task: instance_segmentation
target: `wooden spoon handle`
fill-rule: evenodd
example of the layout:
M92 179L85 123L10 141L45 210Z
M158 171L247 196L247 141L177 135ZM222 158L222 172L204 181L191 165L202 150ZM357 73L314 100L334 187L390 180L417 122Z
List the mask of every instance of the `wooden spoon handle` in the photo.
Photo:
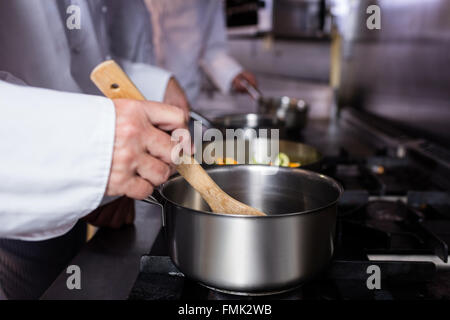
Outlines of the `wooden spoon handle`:
M118 99L123 98L139 100L147 100L135 85L134 85L132 81L118 64L112 60L108 60L98 65L91 73L91 79L94 83L105 96L112 99ZM184 168L182 172L188 172L190 168L186 165L180 165ZM188 163L196 163L194 159L190 157L192 159L184 159L184 161L191 161ZM204 170L200 167L201 170L209 177ZM196 174L200 174L199 170L196 170ZM190 174L191 178L196 175Z
M203 199L205 200L214 212L219 212L216 209L217 202L221 199L217 197L223 193L223 191L206 172L201 166L193 157L183 156L182 163L176 166L177 171L182 175L189 184L201 194Z
M143 100L147 100L118 64L112 60L108 60L98 65L92 72L90 76L93 82L106 97L113 99L118 99L122 98L126 99Z
M238 201L232 198L221 189L211 178L192 156L184 156L182 163L177 165L176 169L186 180L195 189L199 192L214 212L235 214L254 215L265 215L265 214ZM125 98L139 100L146 100L142 93L136 87L131 80L116 62L112 60L108 60L97 66L91 73L91 79L106 97L113 99Z

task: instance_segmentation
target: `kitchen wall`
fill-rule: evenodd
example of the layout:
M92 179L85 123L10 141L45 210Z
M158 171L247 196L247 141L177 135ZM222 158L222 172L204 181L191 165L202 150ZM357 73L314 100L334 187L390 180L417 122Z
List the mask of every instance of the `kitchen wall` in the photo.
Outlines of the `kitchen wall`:
M329 41L281 40L273 40L257 38L245 38L241 39L231 39L229 47L231 55L241 63L244 68L255 73L260 88L265 96L289 96L304 99L310 107L310 118L322 119L329 117L333 103L333 92L329 85L330 51ZM247 94L240 94L224 95L207 85L210 89L205 89L201 94L194 108L199 112L212 118L226 114L253 112L257 111L256 105Z
M391 121L419 137L427 138L450 146L450 136L448 126L450 122L450 0L368 0L350 1L350 12L343 20L342 75L340 93L340 106L356 108L376 115ZM369 30L366 26L366 7L372 4L378 4L381 9L381 30Z
M267 38L233 39L229 39L229 49L232 56L233 56L247 68L256 72L265 74L315 82L328 83L330 66L330 40L300 40L302 39L289 40L274 39L268 37Z

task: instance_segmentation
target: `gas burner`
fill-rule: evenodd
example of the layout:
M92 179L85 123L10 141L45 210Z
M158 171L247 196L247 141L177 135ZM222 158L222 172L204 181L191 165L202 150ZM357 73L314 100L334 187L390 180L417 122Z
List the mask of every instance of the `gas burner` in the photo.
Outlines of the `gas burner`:
M406 196L410 190L425 192L426 191L436 191L440 190L440 186L434 184L430 174L423 168L412 162L407 158L383 157L371 157L364 159L350 158L347 152L343 152L341 156L335 157L326 157L323 162L324 173L333 177L341 183L346 191L365 190L371 195L382 196Z
M302 289L300 287L287 290L282 292L266 293L258 295L249 295L240 293L236 294L231 292L227 293L220 290L214 289L210 289L207 295L207 300L266 300L270 299L270 300L274 299L279 300L299 300L303 298Z
M240 292L224 290L216 288L211 287L207 285L200 283L199 284L210 290L210 294L214 297L214 293L217 297L222 297L226 299L226 297L233 297L237 296L251 298L260 298L268 296L283 296L283 295L296 290L299 286L294 287L279 291L263 292L254 293Z
M435 275L435 268L432 263L416 262L409 261L402 263L387 261L349 260L335 260L331 262L328 269L314 280L301 284L298 288L282 293L259 296L244 296L221 292L209 289L185 277L180 272L173 272L175 267L166 256L143 256L141 262L141 272L135 284L129 297L130 300L190 300L194 299L211 300L249 300L253 301L276 300L325 300L348 299L376 299L411 298L416 299L424 297L422 292L426 289L426 284L430 282ZM375 264L380 268L382 276L381 282L388 288L398 288L398 291L378 290L372 291L367 289L366 285L367 273L367 268ZM442 295L449 293L440 285L437 293ZM414 285L405 292L404 287ZM165 265L165 269L160 267Z
M376 177L382 186L382 190L383 194L398 195L405 195L409 190L424 191L433 189L435 187L432 182L429 175L419 167L412 163L407 159L403 158L381 157L374 157L367 160L367 167Z
M398 202L384 201L372 201L367 204L366 211L366 219L369 221L389 221L393 222L397 221L403 221L406 217L405 206Z

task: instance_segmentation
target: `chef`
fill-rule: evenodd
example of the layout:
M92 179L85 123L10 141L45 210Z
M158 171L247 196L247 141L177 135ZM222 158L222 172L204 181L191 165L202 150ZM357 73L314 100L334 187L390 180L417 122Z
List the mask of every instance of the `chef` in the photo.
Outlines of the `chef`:
M233 89L241 92L246 91L239 81L242 79L247 80L251 85L256 86L255 76L250 72L243 70L242 66L227 53L227 44L223 5L223 0L173 0L169 1L159 0L145 0L150 12L153 29L153 40L156 64L168 70L172 71L184 89L190 103L194 104L198 96L201 86L203 73L207 75L222 93L227 94Z
M40 1L18 0L5 0L0 2L0 169L0 292L0 298L38 298L71 259L85 239L85 226L78 220L82 218L96 225L116 227L133 222L133 202L129 198L142 199L152 192L154 187L165 181L171 172L170 155L172 144L168 131L184 127L187 114L187 100L175 107L157 102L124 100L110 100L103 97L88 78L92 69L103 60L113 58L119 62L148 100L167 102L185 100L184 95L170 73L149 65L151 49L151 32L143 1L81 0L77 1L55 0ZM118 47L128 50L126 59ZM68 19L76 19L79 14L79 26Z

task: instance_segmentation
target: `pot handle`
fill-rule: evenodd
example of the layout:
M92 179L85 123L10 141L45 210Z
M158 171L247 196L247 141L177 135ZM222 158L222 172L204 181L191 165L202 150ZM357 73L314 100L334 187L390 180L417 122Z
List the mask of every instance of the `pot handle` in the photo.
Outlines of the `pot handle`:
M263 96L260 90L248 82L248 80L241 78L237 80L239 81L239 83L243 86L252 99L258 103L259 103L263 100Z
M164 205L159 201L158 201L156 197L152 194L153 195L149 195L146 199L140 200L142 201L149 204L156 205L161 207L161 213L162 225L164 228L166 224L165 222L165 218Z
M200 121L204 127L208 129L210 128L214 128L213 122L209 119L195 111L190 111L190 116L193 120L198 121Z

